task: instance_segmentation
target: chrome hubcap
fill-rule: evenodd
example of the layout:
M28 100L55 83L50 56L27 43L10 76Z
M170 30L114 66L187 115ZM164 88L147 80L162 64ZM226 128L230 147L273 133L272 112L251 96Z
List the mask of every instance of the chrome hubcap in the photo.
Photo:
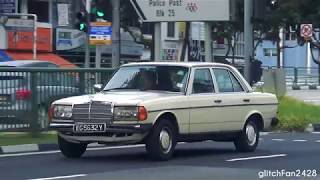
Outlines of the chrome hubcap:
M254 125L248 124L247 123L246 130L246 135L250 146L254 145L256 143L256 139L257 135L254 127L252 126Z
M170 135L170 133L169 133L167 128L163 128L160 133L159 140L160 138L160 144L162 149L164 153L168 153L170 150L172 146L172 139Z

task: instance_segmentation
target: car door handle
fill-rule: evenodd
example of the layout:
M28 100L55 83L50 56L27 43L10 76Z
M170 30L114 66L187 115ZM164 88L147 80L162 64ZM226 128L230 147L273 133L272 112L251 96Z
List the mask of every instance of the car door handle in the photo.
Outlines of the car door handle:
M221 100L214 100L215 103L221 103L223 101Z
M243 102L250 102L250 99L243 99Z

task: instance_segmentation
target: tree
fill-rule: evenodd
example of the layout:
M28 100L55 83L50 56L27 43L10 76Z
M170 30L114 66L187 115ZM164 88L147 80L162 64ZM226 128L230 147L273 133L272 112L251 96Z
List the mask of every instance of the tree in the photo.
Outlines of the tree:
M123 28L125 32L128 32L133 37L135 42L147 46L151 46L152 44L152 39L146 36L142 33L142 21L140 20L138 15L129 0L121 0L120 3L120 15L121 13L120 22L121 28Z

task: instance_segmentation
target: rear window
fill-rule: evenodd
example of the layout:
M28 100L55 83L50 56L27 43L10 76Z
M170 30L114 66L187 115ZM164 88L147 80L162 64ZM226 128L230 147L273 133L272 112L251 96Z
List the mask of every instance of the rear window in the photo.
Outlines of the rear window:
M4 89L5 88L11 88L20 87L26 85L26 81L24 76L0 76L0 88Z

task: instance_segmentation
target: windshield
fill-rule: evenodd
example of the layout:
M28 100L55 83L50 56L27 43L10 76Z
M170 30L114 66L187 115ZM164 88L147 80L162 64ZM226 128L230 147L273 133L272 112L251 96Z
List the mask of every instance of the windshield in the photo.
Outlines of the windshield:
M104 89L105 91L118 89L151 90L165 91L176 92L185 92L185 88L187 83L187 78L189 69L185 67L175 66L129 66L127 67L123 67L118 70L111 79Z

